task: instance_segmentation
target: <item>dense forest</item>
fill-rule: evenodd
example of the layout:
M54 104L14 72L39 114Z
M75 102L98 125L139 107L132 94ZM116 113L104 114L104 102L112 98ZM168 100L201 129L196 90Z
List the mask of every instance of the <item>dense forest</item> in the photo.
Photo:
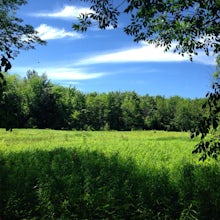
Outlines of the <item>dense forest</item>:
M84 93L72 87L65 87L51 83L45 74L40 75L35 71L28 71L26 77L22 78L16 75L5 74L5 80L6 80L0 102L0 126L7 129L18 128L38 128L65 129L70 130L74 129L79 130L138 130L147 129L181 131L193 130L200 122L205 113L201 107L205 99L188 99L175 96L167 98L160 96L148 96L150 95L139 96L135 91L123 92L118 91L106 93Z

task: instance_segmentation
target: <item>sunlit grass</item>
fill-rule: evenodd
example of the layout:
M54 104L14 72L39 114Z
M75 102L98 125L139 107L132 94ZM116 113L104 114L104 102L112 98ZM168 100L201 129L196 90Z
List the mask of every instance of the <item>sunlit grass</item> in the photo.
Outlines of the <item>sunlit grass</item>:
M192 150L196 143L196 140L191 140L189 133L185 132L146 131L119 132L117 131L59 131L52 130L18 129L14 129L13 132L7 132L3 129L0 129L0 149L2 153L18 152L25 151L32 151L38 149L47 151L62 147L63 148L72 148L82 150L94 151L97 150L109 156L113 154L118 153L120 157L127 159L131 158L142 168L151 166L160 168L161 167L172 167L184 160L190 162L198 162L198 157L192 154Z
M198 156L191 153L198 140L191 139L188 132L142 131L121 132L113 131L64 131L25 129L14 129L12 133L0 128L0 193L3 198L0 202L0 219L137 219L177 219L186 214L185 219L206 219L211 215L213 220L220 215L219 207L220 203L220 170L219 163L211 160L204 163L198 161Z

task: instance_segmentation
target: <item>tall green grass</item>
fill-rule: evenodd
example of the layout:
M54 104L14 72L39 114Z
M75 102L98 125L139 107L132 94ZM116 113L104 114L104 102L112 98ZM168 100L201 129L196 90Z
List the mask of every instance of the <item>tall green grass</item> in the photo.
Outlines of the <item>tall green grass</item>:
M11 132L0 131L0 219L219 219L220 213L220 171L218 162L210 161L203 163L198 162L198 157L190 153L197 140L191 140L188 133L155 131L107 132L64 131L42 130L15 130Z

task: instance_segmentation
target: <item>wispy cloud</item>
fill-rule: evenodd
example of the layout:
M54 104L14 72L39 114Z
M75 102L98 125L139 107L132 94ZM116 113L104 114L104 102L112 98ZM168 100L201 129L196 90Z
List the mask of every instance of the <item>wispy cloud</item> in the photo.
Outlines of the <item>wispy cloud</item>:
M49 26L45 24L41 24L40 26L36 28L36 30L38 33L38 35L41 39L46 40L60 39L65 38L79 39L83 38L83 35L75 32L69 32L64 29L65 28L60 29L50 26Z
M73 20L77 19L78 16L83 13L83 14L88 13L93 13L93 12L90 8L86 7L82 7L70 6L67 5L60 10L53 12L48 12L40 13L42 12L29 14L32 16L37 17L53 18L64 19L70 20L69 19ZM94 21L94 23L92 27L91 28L92 31L100 31L100 28L98 28L97 22ZM106 27L106 30L112 30L114 29L113 26L108 26L110 27Z
M46 73L48 77L48 78L56 80L86 80L99 78L103 76L105 74L101 73L87 73L86 70L84 70L80 68L56 68L58 69L52 68L48 68L47 70L46 68Z
M80 60L78 63L80 65L85 65L103 63L113 63L134 62L174 62L183 61L187 60L187 58L171 52L164 52L164 48L160 47L156 47L153 45L142 45L141 47L137 48L125 49L114 52L106 53L94 56L89 57L85 59Z
M15 73L17 72L25 76L27 71L30 70L34 69L36 71L40 74L41 74L45 73L50 80L67 81L75 81L74 84L79 83L79 81L89 80L96 79L102 77L106 75L104 72L91 72L93 71L86 69L88 68L83 68L65 67L61 68L60 65L56 66L44 65L46 67L42 67L32 66L33 67L27 66L18 66L14 67L11 73Z
M156 47L153 45L147 45L146 43L142 43L140 48L139 46L138 48L122 49L117 51L106 53L96 55L92 55L86 58L80 60L75 64L80 65L87 65L105 63L118 63L139 62L178 62L189 61L189 58L186 54L183 58L183 56L178 54L179 53L173 53L171 47L171 51L166 52L164 51L165 47ZM202 53L197 56L194 56L193 59L194 62L198 62L207 65L213 65L215 62L215 57L213 56L208 57L204 54Z
M54 18L71 19L75 19L80 15L78 14L84 13L88 13L92 12L89 8L85 7L81 7L71 6L66 5L65 7L60 10L53 12L48 12L40 13L42 12L37 13L33 13L30 15L37 17L47 17Z

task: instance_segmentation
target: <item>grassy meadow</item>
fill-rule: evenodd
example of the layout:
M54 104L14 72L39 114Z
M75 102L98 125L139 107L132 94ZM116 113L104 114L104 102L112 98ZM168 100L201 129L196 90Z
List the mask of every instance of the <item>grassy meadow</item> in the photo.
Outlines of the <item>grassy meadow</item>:
M119 132L115 131L64 131L25 129L16 129L9 133L0 128L0 219L98 219L219 219L220 213L220 171L219 162L212 161L198 162L198 156L191 153L198 140L191 140L188 133L181 132L143 131Z

